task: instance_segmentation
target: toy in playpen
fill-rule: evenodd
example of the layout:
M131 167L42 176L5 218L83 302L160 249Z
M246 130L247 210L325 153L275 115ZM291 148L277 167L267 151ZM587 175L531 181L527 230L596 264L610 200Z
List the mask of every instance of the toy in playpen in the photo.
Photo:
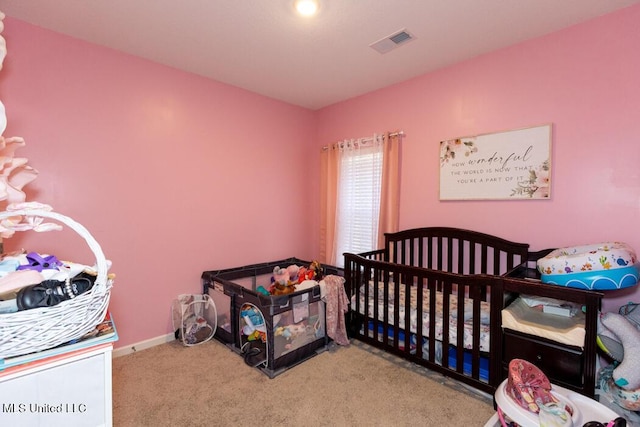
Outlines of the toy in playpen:
M240 350L247 364L254 367L266 366L268 358L268 350L267 329L263 313L259 308L250 303L244 303L241 308L239 313L240 321Z
M262 342L266 342L266 332L267 332L264 318L262 313L258 308L251 304L245 304L241 309L240 316L244 322L244 324L241 331L248 341L252 341L261 340Z

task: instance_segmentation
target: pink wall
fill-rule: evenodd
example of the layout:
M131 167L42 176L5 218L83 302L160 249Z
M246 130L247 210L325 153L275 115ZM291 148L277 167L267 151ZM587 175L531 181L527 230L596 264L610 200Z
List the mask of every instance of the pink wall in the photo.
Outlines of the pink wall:
M625 241L640 252L640 71L640 6L635 6L584 24L464 62L321 110L318 117L318 144L390 130L404 129L400 228L441 225L468 228L531 244L533 250L613 240ZM552 159L552 201L439 201L439 141L456 137L541 125L553 122ZM640 301L637 288L611 293L603 306L616 308L630 299Z
M178 293L199 292L201 271L295 256L311 259L317 254L318 145L393 129L405 130L401 204L401 228L436 225L465 227L531 243L533 249L617 239L626 241L640 251L639 211L640 207L640 84L640 59L636 46L640 45L640 5L588 23L471 60L322 110L316 113L41 29L9 17L4 22L9 54L0 75L0 96L7 110L8 128L4 136L23 135L28 145L19 151L41 174L27 189L29 200L40 200L85 225L100 242L117 275L111 306L121 338L117 348L171 332L169 305ZM442 202L438 200L438 141L454 137L530 126L553 122L553 199L549 201L498 201ZM67 230L58 234L24 234L4 242L10 248L23 247L82 262L91 262L91 254L79 237ZM613 308L629 299L640 300L634 288L605 303Z
M7 110L8 128L4 136L22 135L28 144L16 154L29 158L29 164L40 171L39 177L27 187L28 199L44 202L86 226L100 243L117 276L110 306L121 337L117 348L171 332L170 303L180 293L200 292L200 274L204 271L292 257L311 258L306 238L311 216L305 213L304 200L311 179L306 165L315 129L314 113L223 84L63 36L8 17L4 20L8 52L0 78L0 96ZM61 233L27 233L5 241L7 248L23 247L79 262L93 263L92 254L79 236L68 230Z

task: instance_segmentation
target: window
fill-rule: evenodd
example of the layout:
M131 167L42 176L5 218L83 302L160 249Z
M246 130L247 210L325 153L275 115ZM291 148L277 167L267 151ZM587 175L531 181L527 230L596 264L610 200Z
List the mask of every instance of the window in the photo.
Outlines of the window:
M345 144L339 166L340 169L337 196L336 235L337 255L339 255L336 261L340 267L344 261L341 255L345 252L360 253L377 249L381 186L383 160L382 143L382 137L378 140L363 145L362 142Z
M344 266L344 252L359 253L380 249L384 244L383 233L397 231L399 223L400 171L400 142L404 133L396 132L364 139L343 141L328 147L324 147L321 153L320 208L320 261L331 265Z

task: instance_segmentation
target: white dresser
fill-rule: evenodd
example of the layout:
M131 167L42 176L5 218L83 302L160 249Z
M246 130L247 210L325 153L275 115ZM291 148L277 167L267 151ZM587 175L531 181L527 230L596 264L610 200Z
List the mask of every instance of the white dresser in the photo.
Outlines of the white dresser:
M113 343L107 343L15 367L0 372L0 426L19 426L23 427L40 426L46 427L61 426L69 427L112 426L112 359Z

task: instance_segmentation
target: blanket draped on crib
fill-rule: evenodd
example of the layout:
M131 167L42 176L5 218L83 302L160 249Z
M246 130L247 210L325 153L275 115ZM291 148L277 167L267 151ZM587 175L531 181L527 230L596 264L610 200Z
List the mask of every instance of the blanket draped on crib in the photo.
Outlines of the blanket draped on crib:
M321 297L326 305L326 325L328 337L334 340L339 345L349 345L349 340L347 334L345 315L347 313L349 301L344 288L345 278L335 275L328 275L320 282L321 292Z

